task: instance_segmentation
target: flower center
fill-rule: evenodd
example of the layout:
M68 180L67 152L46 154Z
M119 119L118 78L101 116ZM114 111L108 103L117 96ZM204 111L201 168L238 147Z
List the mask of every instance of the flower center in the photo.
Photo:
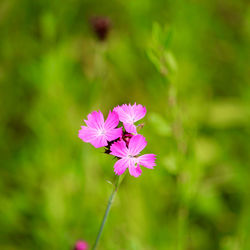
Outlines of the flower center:
M135 118L134 117L130 117L130 123L134 123L135 122Z
M102 128L98 130L98 136L105 135L106 133L106 131Z
M136 158L138 157L136 156L135 156L128 154L127 157L130 161L132 161L135 168L137 167L138 161Z

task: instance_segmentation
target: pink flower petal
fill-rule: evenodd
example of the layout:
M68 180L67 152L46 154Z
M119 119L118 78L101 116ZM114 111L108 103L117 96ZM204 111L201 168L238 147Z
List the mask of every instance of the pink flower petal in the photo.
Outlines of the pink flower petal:
M132 116L131 111L126 104L121 105L123 106L118 106L114 108L114 111L117 112L118 116L119 116L119 120L122 122L127 122L131 123L133 121L129 118Z
M144 107L140 104L138 105L135 103L132 107L131 104L123 104L122 106L118 106L114 108L114 112L115 111L118 113L120 121L124 123L132 124L137 121L141 119L145 116L146 112L146 108Z
M126 158L124 158L119 160L115 163L114 167L114 171L116 175L120 175L124 173L128 166L128 159Z
M97 112L98 111L94 111L88 115L88 120L84 120L88 127L89 127L97 129L102 129L104 126L104 119L103 115L101 111Z
M98 136L93 140L89 142L96 148L98 148L103 147L108 145L107 139L106 139L105 135L102 135Z
M135 121L137 121L141 119L145 116L146 112L147 112L145 107L144 107L140 104L136 105L136 103L132 106L133 112L134 110L134 115Z
M106 133L106 137L108 141L112 141L122 136L122 128L116 128L112 129L109 129Z
M156 155L154 154L144 154L137 158L138 162L138 164L150 169L153 169L154 166L156 166L155 159L156 159Z
M127 123L123 123L124 127L126 131L126 132L134 134L137 134L136 126L132 123L132 124Z
M133 156L135 156L139 154L145 147L147 144L146 140L145 139L142 135L137 135L133 136L130 140L128 148L129 148L129 154Z
M138 177L140 176L142 171L140 167L140 166L135 167L135 165L130 162L128 169L129 167L129 171L130 175L131 175L137 178Z
M117 126L119 123L119 117L117 113L113 111L113 112L110 111L108 116L104 124L104 128L108 130L108 129L112 129L116 127L117 127Z
M92 127L81 126L81 130L79 130L79 132L78 137L84 141L85 142L89 142L95 139L96 137L96 129L90 128Z
M110 154L121 158L126 157L128 153L128 148L126 147L126 143L122 140L120 141L115 142L111 145L110 150L111 150Z
M94 147L98 148L101 147L106 146L108 145L107 141L106 136L102 134L100 135L99 135L97 130L95 129L84 126L81 126L81 130L79 130L79 135L78 133L79 138L83 140L85 142L91 143Z

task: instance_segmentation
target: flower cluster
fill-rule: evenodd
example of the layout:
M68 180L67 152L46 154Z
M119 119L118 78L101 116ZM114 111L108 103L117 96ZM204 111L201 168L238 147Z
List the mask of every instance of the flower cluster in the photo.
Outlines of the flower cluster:
M140 155L140 152L146 147L147 143L144 137L137 133L137 127L134 123L138 121L144 117L146 113L146 108L141 105L136 103L133 105L129 104L125 104L115 107L109 114L105 122L102 112L100 111L94 111L87 116L88 120L84 120L87 126L81 126L78 137L85 142L90 143L96 148L105 147L105 153L113 155L118 159L114 166L114 170L115 174L120 175L124 173L127 167L131 176L138 177L142 174L141 166L151 169L156 165L155 163L156 155L152 154L148 154ZM120 122L122 121L123 127L118 127Z

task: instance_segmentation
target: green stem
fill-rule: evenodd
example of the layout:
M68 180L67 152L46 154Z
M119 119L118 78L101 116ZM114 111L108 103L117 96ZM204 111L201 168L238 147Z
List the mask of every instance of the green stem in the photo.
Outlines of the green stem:
M105 213L99 230L95 243L93 247L93 250L97 249L97 246L101 235L105 224L110 210L112 204L118 189L120 182L119 183L120 178L121 177L117 175L116 178L114 188L109 198L109 199Z

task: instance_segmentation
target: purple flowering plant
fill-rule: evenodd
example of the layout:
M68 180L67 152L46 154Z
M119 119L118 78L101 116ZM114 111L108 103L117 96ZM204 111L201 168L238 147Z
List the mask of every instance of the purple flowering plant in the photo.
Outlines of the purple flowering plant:
M79 133L79 138L85 142L90 143L96 148L105 147L105 152L117 157L117 161L114 166L114 171L116 175L122 175L128 167L128 169L131 176L138 177L142 174L141 165L152 170L155 165L155 160L156 156L153 154L145 154L140 156L140 152L146 147L147 143L144 137L138 134L136 125L134 123L138 121L144 117L146 113L146 108L141 105L135 103L134 105L126 104L114 108L112 112L111 110L105 122L102 111L94 111L88 115L87 120L84 120L87 126L81 126ZM124 127L118 127L120 121L122 122Z
M112 112L110 110L106 121L101 111L94 111L87 116L87 120L84 121L86 125L81 126L78 136L85 142L92 144L96 148L104 147L106 153L116 157L117 160L114 165L114 172L117 177L115 182L114 189L109 199L108 205L95 243L93 249L96 249L113 200L117 191L120 182L119 178L127 169L131 176L138 177L141 175L142 171L141 167L152 169L156 166L155 162L156 156L155 154L140 154L142 150L146 147L147 143L146 139L142 135L138 134L138 130L143 126L134 124L146 115L146 108L139 104L134 103L133 105L129 104L125 104L115 107ZM120 123L122 126L118 127Z

